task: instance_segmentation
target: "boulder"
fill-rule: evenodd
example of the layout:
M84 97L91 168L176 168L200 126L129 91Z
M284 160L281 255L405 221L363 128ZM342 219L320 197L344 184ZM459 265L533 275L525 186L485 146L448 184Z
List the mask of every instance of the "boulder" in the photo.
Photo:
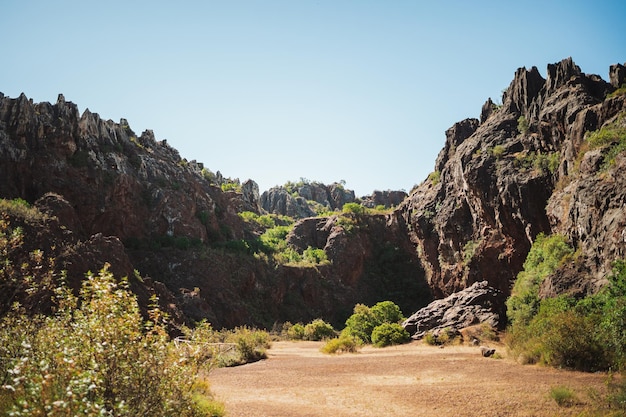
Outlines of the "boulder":
M482 323L487 323L494 327L502 327L505 321L504 296L501 291L488 285L487 280L475 283L466 289L453 294L443 299L436 300L418 311L405 320L402 325L411 335L413 339L419 340L428 332L436 333L444 329L448 331L457 332L469 326Z

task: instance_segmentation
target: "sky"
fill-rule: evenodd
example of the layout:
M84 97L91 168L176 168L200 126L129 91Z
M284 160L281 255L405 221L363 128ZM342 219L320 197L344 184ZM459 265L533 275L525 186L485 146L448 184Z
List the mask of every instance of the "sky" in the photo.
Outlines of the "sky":
M622 0L504 1L298 0L234 1L57 1L0 0L0 91L11 98L23 94L37 102L56 102L58 94L106 119L126 118L136 134L151 128L158 140L166 139L184 158L201 162L211 171L242 180L254 179L262 192L274 186L304 179L329 183L342 181L360 197L376 190L409 190L428 176L445 141L445 131L457 121L478 116L488 97L499 103L517 68L536 66L545 78L547 65L569 57L587 74L597 74L607 81L609 65L626 62L626 3Z

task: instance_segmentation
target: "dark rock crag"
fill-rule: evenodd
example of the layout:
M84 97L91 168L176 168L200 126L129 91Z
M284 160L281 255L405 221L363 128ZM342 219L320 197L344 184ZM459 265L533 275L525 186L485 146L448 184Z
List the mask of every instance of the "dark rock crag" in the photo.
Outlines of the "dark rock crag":
M480 119L467 119L456 124L446 132L446 143L435 164L436 174L421 184L401 206L399 211L409 226L409 235L416 246L431 288L437 297L444 297L483 281L507 295L532 243L538 233L563 233L574 246L582 248L581 265L574 271L561 271L560 284L547 282L546 294L564 291L571 287L590 290L598 285L588 283L605 275L612 260L623 256L625 250L623 199L623 155L606 176L598 174L597 164L585 172L591 153L584 158L580 171L576 171L577 160L586 133L600 128L624 113L625 95L609 96L623 80L623 66L611 67L611 85L596 75L586 75L568 58L556 64L548 65L546 79L534 68L517 70L514 79L504 94L502 105L497 106L489 99L483 107Z
M601 288L612 261L626 254L625 156L619 153L608 168L604 162L606 147L586 151L586 134L609 124L624 126L626 94L620 93L626 77L623 64L611 65L608 83L599 76L584 74L571 58L548 66L545 79L536 68L517 70L499 105L488 99L482 107L479 119L465 119L446 130L446 142L435 163L434 173L409 193L381 192L359 199L341 184L324 185L304 182L294 190L279 186L261 195L254 181L243 182L240 193L220 189L221 173L211 180L201 163L184 159L165 140L157 141L150 130L136 136L125 119L115 123L87 110L80 116L77 107L60 95L56 103L34 103L23 95L14 99L0 95L0 198L20 198L35 203L57 220L49 232L33 231L39 242L78 282L85 267L96 271L107 261L118 274L132 274L135 268L146 278L133 289L144 298L155 292L179 321L210 320L216 327L249 324L270 326L277 321L306 321L320 316L341 325L356 302L370 304L387 299L398 302L405 312L418 311L434 298L442 299L480 283L499 295L489 303L502 324L503 304L537 234L562 233L578 251L577 262L560 269L542 284L541 295L591 293ZM260 232L237 216L242 211L283 214L299 219L288 237L289 246L300 251L310 247L325 250L330 263L308 267L280 264L228 249L256 239ZM348 214L311 218L320 207L337 210L350 201L369 206L397 207L387 214ZM62 253L52 248L78 248ZM46 238L59 244L41 242Z
M0 95L0 198L20 198L38 205L58 221L57 235L33 230L33 245L41 245L47 255L56 259L56 273L67 269L69 279L76 288L88 270L97 271L107 263L117 276L133 276L135 268L142 274L143 284L134 282L133 289L146 306L151 294L156 294L176 322L207 319L216 327L230 327L245 324L270 326L277 321L307 321L321 316L340 326L357 302L373 303L385 299L394 299L408 310L423 306L430 298L423 272L400 219L390 216L357 219L350 234L332 218L328 218L328 234L311 243L300 238L301 246L326 248L330 265L308 266L282 265L256 258L244 249L241 242L254 242L260 232L237 216L244 211L263 213L258 187L254 181L237 182L241 191L224 192L219 185L227 182L219 172L213 174L200 163L183 159L165 140L157 141L150 130L136 136L125 118L115 123L87 110L80 116L77 106L60 95L56 103L34 103L23 95L14 99ZM335 210L355 200L354 193L340 185L304 184L297 190L303 201L311 200ZM306 217L313 214L295 204L295 217ZM289 208L287 196L273 199ZM370 234L369 229L385 239L380 241ZM50 250L54 247L76 250Z

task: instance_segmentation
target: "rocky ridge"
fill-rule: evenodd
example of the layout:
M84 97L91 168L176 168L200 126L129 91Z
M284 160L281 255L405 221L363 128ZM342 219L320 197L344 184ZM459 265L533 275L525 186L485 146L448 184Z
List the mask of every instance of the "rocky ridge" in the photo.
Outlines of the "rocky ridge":
M22 198L43 208L60 222L58 237L85 251L69 252L62 265L88 266L93 270L114 256L112 267L129 276L137 268L146 279L138 292L157 293L181 321L207 319L218 327L248 324L269 326L276 321L297 321L323 317L340 325L356 302L369 304L386 299L397 301L405 312L417 311L434 297L442 299L481 282L498 295L489 307L499 316L492 323L504 324L502 305L535 237L540 233L562 233L578 251L577 261L560 269L541 286L544 297L562 293L580 294L597 291L613 260L625 257L624 154L618 152L608 166L604 161L611 144L590 150L585 139L589 132L608 126L625 127L624 65L611 66L608 83L596 75L585 75L570 58L548 66L545 80L536 68L518 69L499 106L490 99L483 105L480 118L461 121L446 131L446 142L435 163L435 171L406 197L401 193L374 193L371 198L358 199L341 185L301 184L296 191L281 187L261 195L253 180L242 183L239 191L223 192L217 179L198 162L185 160L165 141L156 141L151 130L137 136L123 118L118 124L87 110L80 116L75 105L60 95L56 104L34 103L23 95L14 100L0 94L0 166L2 198ZM280 213L299 218L286 239L293 250L323 249L329 258L328 264L308 266L276 263L253 249L263 229L252 227L237 214L244 211ZM400 204L388 213L337 213L323 217L311 217L315 205L335 210L348 202L360 202L367 206ZM75 280L80 280L82 272L71 270ZM77 252L89 253L83 262Z
M456 124L446 132L446 143L435 164L435 174L421 184L398 210L409 226L409 235L417 247L431 287L438 297L443 297L466 288L476 282L483 281L507 294L524 261L533 239L540 233L563 233L582 253L581 262L589 273L578 278L582 280L603 276L613 259L624 252L623 223L615 219L624 218L622 188L615 187L623 177L620 159L606 176L600 175L596 167L587 171L575 169L587 133L615 120L624 111L625 95L610 95L624 80L620 78L621 65L611 67L611 85L596 75L585 75L570 58L548 66L545 80L535 68L517 70L515 77L504 94L502 106L496 106L490 99L483 105L481 119L467 119ZM574 186L605 193L599 199L616 210L610 214L613 221L609 233L602 233L603 243L593 242L580 230L602 229L602 219L608 212L600 208L593 209L582 202L569 206L571 210L563 211L563 202L587 198L580 192L574 193ZM575 215L582 210L585 218ZM566 182L572 182L565 189L561 189Z
M247 211L263 215L258 187L254 181L228 181L197 162L184 160L165 140L157 141L150 130L136 136L125 119L115 123L87 110L80 116L77 106L60 95L56 103L34 103L23 95L14 99L0 94L0 197L7 199L21 198L43 210L59 222L57 237L34 230L28 234L34 245L41 245L47 256L56 259L55 274L67 269L69 279L77 287L87 270L98 271L107 261L117 276L134 276L135 269L141 273L144 284L133 287L141 294L158 293L164 307L180 322L207 319L217 327L247 324L270 326L277 321L307 321L321 316L340 325L356 302L379 302L378 297L392 298L412 310L431 298L412 246L397 218L387 215L351 219L350 234L336 220L330 228L328 248L325 242L306 244L329 250L329 265L284 265L259 256L252 248L263 231L247 223L237 214ZM308 184L297 191L308 199L326 201L333 210L354 199L354 194L337 184L327 188ZM370 229L386 239L379 242L369 234ZM233 191L223 191L221 185L234 182ZM54 249L37 238L59 242Z

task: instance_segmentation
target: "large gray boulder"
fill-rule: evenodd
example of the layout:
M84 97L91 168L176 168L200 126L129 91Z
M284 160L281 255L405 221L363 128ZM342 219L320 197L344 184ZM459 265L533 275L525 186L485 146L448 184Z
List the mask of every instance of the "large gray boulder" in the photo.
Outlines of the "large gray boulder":
M487 280L475 283L469 287L445 298L434 301L411 316L401 324L411 335L413 339L420 339L429 331L436 333L444 329L453 332L457 332L466 327L477 324L486 323L493 327L500 327L505 321L505 296L501 291L488 285Z

